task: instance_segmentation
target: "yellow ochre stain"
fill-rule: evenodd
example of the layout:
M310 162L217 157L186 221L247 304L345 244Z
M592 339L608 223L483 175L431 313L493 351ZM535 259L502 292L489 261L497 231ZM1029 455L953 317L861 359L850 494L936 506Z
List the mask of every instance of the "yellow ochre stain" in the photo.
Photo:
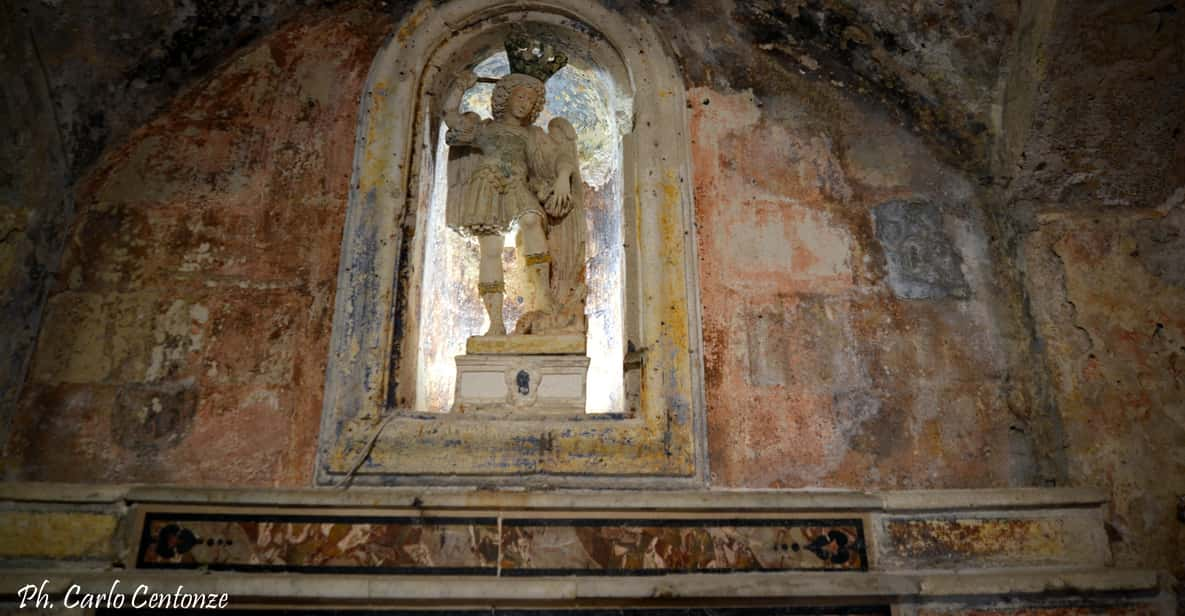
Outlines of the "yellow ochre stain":
M410 16L405 24L400 29L396 35L397 40L401 43L405 42L424 19L431 7L424 7L424 8Z
M99 557L104 556L110 551L110 543L116 529L117 520L113 515L92 513L22 512L8 512L0 515L0 557L18 558L24 557L73 558Z

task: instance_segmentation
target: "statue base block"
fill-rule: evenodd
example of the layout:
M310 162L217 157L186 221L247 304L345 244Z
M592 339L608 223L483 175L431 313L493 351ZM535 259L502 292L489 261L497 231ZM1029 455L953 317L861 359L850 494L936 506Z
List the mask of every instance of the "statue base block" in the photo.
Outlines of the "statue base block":
M525 354L469 354L456 357L457 375L453 413L512 418L561 415L565 416L582 415L585 411L589 358L583 355Z
M466 355L484 354L553 355L584 355L586 351L586 337L583 332L573 334L537 335L470 336L466 344Z

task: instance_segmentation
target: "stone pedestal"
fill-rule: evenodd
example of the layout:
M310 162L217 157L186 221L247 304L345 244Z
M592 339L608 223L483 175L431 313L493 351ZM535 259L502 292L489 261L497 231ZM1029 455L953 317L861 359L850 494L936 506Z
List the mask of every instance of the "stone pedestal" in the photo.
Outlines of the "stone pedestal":
M467 341L467 353L456 357L457 375L453 413L510 418L560 415L565 417L585 413L589 359L585 354L585 335L577 334L549 336L474 336Z
M570 355L583 356L586 352L586 336L582 333L574 334L540 335L471 336L467 341L465 354L472 355Z

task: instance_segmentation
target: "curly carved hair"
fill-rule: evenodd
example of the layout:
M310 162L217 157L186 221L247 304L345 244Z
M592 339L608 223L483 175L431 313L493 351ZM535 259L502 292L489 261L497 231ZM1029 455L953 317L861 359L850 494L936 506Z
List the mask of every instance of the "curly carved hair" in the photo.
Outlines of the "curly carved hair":
M514 90L519 87L528 87L535 93L535 100L527 119L527 125L533 125L544 107L546 93L544 83L535 78L525 74L513 73L498 80L494 87L491 102L491 111L494 118L501 118L506 111L509 99Z

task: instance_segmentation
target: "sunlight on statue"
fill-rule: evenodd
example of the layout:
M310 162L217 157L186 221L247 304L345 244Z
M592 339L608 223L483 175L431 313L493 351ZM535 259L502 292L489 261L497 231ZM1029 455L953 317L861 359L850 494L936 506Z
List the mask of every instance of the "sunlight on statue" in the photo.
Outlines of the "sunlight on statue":
M480 248L478 292L491 322L485 336L507 336L503 312L504 274L501 254L505 234L518 227L517 248L529 282L528 311L519 318L513 335L582 334L586 331L585 303L587 292L584 279L586 233L583 206L583 183L579 170L575 130L568 120L559 116L550 121L546 130L534 124L545 104L545 81L568 62L566 57L516 31L508 37L506 45L512 73L495 82L491 105L493 118L483 120L474 112L461 113L461 97L480 80L471 72L462 73L446 101L444 118L449 128L445 137L449 148L446 225L463 235L476 238Z

